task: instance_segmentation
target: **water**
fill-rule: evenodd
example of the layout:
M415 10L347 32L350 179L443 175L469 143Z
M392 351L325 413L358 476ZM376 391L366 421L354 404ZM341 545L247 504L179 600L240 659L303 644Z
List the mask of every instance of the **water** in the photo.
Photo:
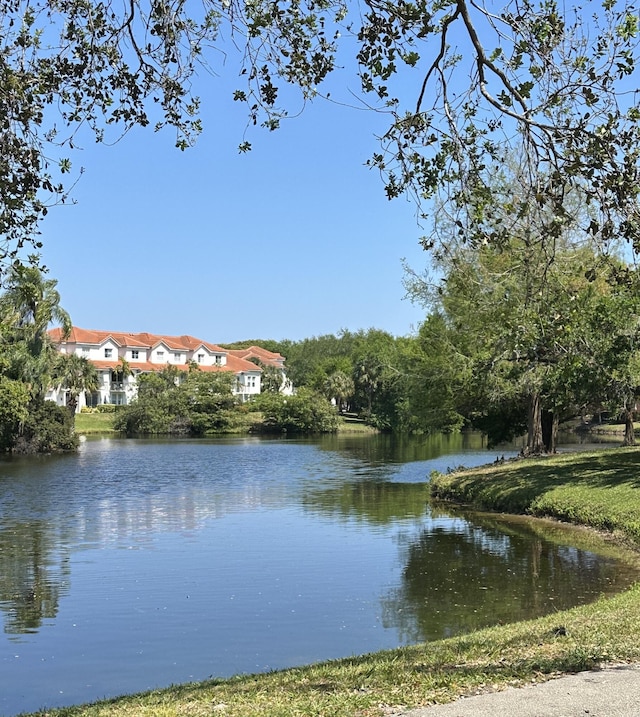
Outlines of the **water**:
M536 616L621 590L637 577L636 569L602 545L583 545L581 533L528 521L433 510L428 503L425 482L431 470L490 462L496 456L484 450L478 438L436 437L420 440L350 436L311 441L240 439L211 441L88 440L77 455L17 458L0 462L0 715L67 705L180 682L270 670L435 639L490 624Z

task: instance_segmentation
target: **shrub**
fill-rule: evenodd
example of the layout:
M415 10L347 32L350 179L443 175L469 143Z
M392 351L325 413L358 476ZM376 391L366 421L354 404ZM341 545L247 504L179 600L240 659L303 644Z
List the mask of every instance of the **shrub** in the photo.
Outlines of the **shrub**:
M114 404L101 404L97 406L97 411L100 413L115 413L118 407Z
M334 408L327 399L316 393L302 389L294 396L285 396L278 394L260 394L251 405L262 412L263 419L260 429L265 432L280 433L325 433L338 431L338 417Z
M19 431L20 425L28 418L30 398L28 388L24 383L0 376L0 449L4 451L12 449Z
M130 435L142 435L169 434L175 417L164 410L161 406L155 405L151 402L134 402L121 411L117 413L113 426L116 431L120 431Z
M78 439L73 430L73 420L68 410L50 401L43 401L30 407L29 415L23 424L21 432L16 438L12 449L14 453L49 453L76 449L78 445Z

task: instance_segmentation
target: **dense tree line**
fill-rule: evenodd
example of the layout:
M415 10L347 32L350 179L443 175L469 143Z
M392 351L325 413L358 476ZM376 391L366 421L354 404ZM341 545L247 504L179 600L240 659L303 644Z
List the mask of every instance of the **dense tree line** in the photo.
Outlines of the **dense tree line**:
M381 430L411 433L479 429L494 443L525 434L527 452L554 451L558 425L569 418L608 411L626 421L626 443L634 442L633 417L640 386L640 294L636 269L612 253L603 254L595 245L569 236L557 242L552 261L531 232L514 232L508 247L473 246L451 240L439 259L437 281L409 272L406 285L413 299L424 303L427 316L413 336L397 337L378 329L348 331L296 341L249 341L285 355L288 374L296 388L295 396L284 396L267 380L262 394L249 403L239 404L233 393L234 375L226 372L205 373L195 366L182 374L174 367L139 377L138 399L117 413L115 427L129 435L169 434L198 436L240 430L299 433L336 431L340 414L353 414ZM75 448L74 419L80 392L95 390L98 375L90 362L76 355L59 354L49 341L46 329L53 320L70 327L69 317L61 308L56 283L32 267L15 267L0 300L2 334L0 348L0 449L18 452L47 451ZM44 400L50 386L62 386L66 396L65 408Z
M552 262L538 241L529 244L515 234L508 247L453 245L439 258L439 280L431 281L413 273L407 275L407 287L414 300L424 302L427 315L415 335L400 338L375 329L309 338L301 341L261 342L286 356L288 372L297 387L307 387L327 396L341 413L354 413L378 429L414 433L476 429L488 435L491 444L526 435L526 452L534 454L555 450L559 425L572 418L609 412L625 421L627 443L634 443L633 418L640 387L640 279L634 267L612 254L601 255L588 242L558 241Z
M406 427L403 415L402 386L406 379L403 368L409 355L412 339L395 337L383 330L371 329L354 332L343 330L337 335L330 334L307 338L300 341L285 340L281 341L256 339L241 341L229 346L259 345L285 356L287 376L298 390L303 389L324 396L334 407L336 414L355 414L381 430L402 430Z

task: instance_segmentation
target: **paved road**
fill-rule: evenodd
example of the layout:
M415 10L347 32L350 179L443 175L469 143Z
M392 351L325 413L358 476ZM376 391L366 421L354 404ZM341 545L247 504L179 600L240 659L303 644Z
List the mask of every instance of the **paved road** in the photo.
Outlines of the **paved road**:
M503 691L464 698L448 704L416 709L403 713L402 717L640 717L640 665L623 665L560 677L546 682L520 688L509 688Z

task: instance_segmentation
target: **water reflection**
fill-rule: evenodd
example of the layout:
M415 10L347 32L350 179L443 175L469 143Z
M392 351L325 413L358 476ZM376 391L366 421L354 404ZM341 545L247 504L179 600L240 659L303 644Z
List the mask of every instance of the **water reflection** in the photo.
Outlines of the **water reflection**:
M345 521L366 523L372 526L419 524L419 530L401 529L395 538L399 548L399 562L402 567L402 581L381 598L385 627L397 629L404 643L427 641L471 631L488 625L530 619L618 592L631 585L639 577L637 555L607 544L596 536L550 521L490 515L460 510L435 508L426 505L428 493L425 485L358 480L325 489L311 489L304 495L303 504L307 510Z
M66 542L48 525L39 520L31 523L8 522L2 521L0 525L0 607L6 614L4 625L5 632L11 635L37 632L45 619L56 617L61 596L68 590L69 571L68 556L60 553L59 547Z
M608 556L595 554L590 548L604 547L590 541L583 547L576 546L582 541L575 532L549 523L467 514L465 520L442 512L439 518L434 517L430 528L414 536L404 536L402 543L402 583L384 598L384 624L397 627L405 640L411 642L430 640L462 633L495 624L530 619L595 599L602 594L611 594L631 585L638 577L636 558L616 549Z
M356 459L366 464L369 468L379 466L387 467L394 464L418 461L428 461L452 455L465 454L467 458L472 454L480 454L480 460L485 463L491 461L491 454L486 451L486 439L479 433L434 434L418 438L392 434L380 434L370 435L341 433L321 437L318 445L321 449L351 455ZM517 443L505 447L508 452L517 453L521 446Z
M272 669L428 640L494 623L532 617L621 589L637 576L635 568L601 543L581 543L583 535L533 523L430 508L425 481L431 469L492 461L478 438L457 436L413 441L384 436L352 436L310 441L239 439L216 441L88 441L78 455L8 460L0 462L0 611L4 633L0 638L0 669L10 689L0 692L0 715L60 705L187 680Z
M424 483L408 484L375 480L357 480L322 489L310 486L301 498L301 504L307 511L343 520L350 518L373 525L388 525L409 518L421 518L427 509L428 489Z

